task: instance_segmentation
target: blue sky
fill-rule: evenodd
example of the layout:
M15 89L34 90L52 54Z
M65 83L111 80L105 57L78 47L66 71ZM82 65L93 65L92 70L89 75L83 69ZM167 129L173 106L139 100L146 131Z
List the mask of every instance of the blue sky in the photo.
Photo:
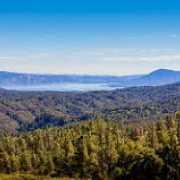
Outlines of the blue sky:
M144 74L159 68L167 68L176 70L180 70L180 2L171 0L150 0L143 1L137 0L58 0L0 0L0 70L6 71L34 73L71 74L99 74L116 75L139 74Z

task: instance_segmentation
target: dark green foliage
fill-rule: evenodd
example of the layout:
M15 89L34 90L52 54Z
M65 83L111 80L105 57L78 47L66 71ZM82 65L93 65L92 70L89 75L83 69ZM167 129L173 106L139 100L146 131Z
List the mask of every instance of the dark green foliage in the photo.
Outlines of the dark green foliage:
M23 173L56 177L68 177L78 179L95 179L100 180L109 179L116 180L114 179L147 180L158 180L167 179L180 180L180 143L178 135L179 135L179 113L177 113L175 118L169 117L164 120L154 122L147 126L140 124L126 125L114 123L113 121L109 120L106 122L101 119L91 120L81 123L75 123L74 126L61 128L50 128L42 130L37 130L31 133L24 133L23 135L13 136L8 136L0 138L0 173L4 173L8 174L15 173Z

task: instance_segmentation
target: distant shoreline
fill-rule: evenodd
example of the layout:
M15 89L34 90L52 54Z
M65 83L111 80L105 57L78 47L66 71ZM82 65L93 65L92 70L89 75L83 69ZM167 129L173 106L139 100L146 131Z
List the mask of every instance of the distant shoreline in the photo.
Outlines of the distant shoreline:
M107 91L114 90L122 87L114 86L116 85L104 84L94 84L76 83L57 83L53 84L37 85L27 85L21 86L23 85L9 86L3 86L1 87L7 90L24 91L28 91L26 92L32 91L36 92L37 91L43 91L41 92L48 91L65 92L80 92L97 91L105 90Z

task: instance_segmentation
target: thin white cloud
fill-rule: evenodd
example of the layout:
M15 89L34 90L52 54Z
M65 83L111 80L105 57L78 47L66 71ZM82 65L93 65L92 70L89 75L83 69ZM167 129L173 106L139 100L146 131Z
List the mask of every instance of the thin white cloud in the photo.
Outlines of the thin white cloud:
M135 36L134 36L130 36L126 38L130 40L136 40L140 38Z
M88 50L75 52L71 53L61 56L61 59L67 59L72 61L75 60L81 61L80 60L86 61L84 60L88 61L88 59L95 60L100 60L104 59L104 61L113 61L121 61L125 60L126 61L130 61L135 59L142 60L146 60L149 56L151 60L159 58L163 60L167 58L167 59L172 55L176 53L174 49L168 48L154 48L150 49L140 48L105 48L107 49L102 49ZM172 57L173 59L178 57L174 56L176 57Z
M22 57L28 60L50 60L55 57L51 54L45 53L39 53L35 54L29 55L26 57Z
M129 56L113 57L105 57L99 60L106 61L117 62L132 61L163 61L161 62L165 61L169 61L180 60L180 55L168 55L164 56Z
M176 34L170 34L167 36L172 37L178 37L180 35Z
M168 49L164 48L165 49L161 48L163 49L159 48L160 49L156 48L158 49L153 49L149 51L156 52L170 52L174 51L174 49L166 48Z
M35 60L52 60L50 59L54 57L54 56L50 54L46 53L35 53L37 54L32 54L24 56L0 56L0 60L3 61L1 60L6 61L6 60L9 61L13 60L11 61L17 60L15 61L19 60L18 61Z
M0 56L0 60L16 60L17 58L18 57L8 56Z

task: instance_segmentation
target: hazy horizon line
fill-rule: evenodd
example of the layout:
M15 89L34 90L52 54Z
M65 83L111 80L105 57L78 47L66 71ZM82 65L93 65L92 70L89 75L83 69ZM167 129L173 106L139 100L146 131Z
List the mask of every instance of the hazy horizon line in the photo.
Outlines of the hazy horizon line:
M42 73L28 72L12 71L0 70L0 73L4 73L2 72L7 73L18 74L33 75L44 75L61 76L59 75L66 76L109 76L118 77L133 76L137 76L146 75L151 73L155 71L161 70L165 70L178 72L179 70L172 69L162 68L157 68L159 69L155 69L146 73L129 74L125 75L121 74L123 75L117 74L81 74L62 73L63 74L59 73Z

